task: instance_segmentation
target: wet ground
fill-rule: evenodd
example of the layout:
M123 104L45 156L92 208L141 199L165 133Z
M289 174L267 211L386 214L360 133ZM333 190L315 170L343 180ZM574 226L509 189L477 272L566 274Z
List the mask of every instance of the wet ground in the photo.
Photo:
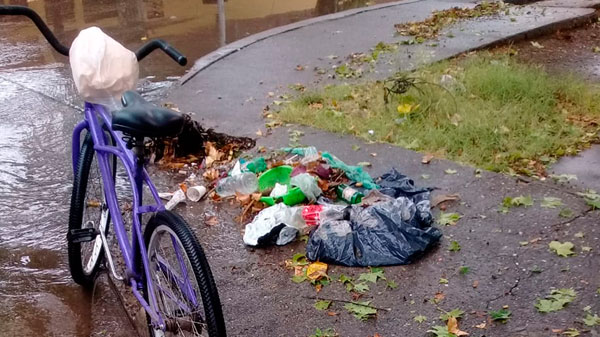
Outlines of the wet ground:
M534 47L530 41L524 41L511 46L519 53L515 56L524 61L542 65L551 73L581 76L596 86L600 81L600 24L594 23L577 29L559 32L535 40L544 48ZM569 174L577 176L577 180L570 181L573 184L585 188L600 190L600 175L597 168L600 164L600 145L595 144L588 150L584 151L578 155L561 158L549 171L554 174Z
M83 293L71 280L67 269L65 236L71 185L70 140L71 130L81 117L81 101L76 97L66 59L52 51L30 21L18 18L0 18L0 168L0 329L5 336L89 336L93 329L91 316L94 312L91 295ZM186 54L191 61L229 42L263 30L315 16L367 5L367 1L303 0L294 1L280 0L211 0L148 1L134 0L74 1L13 0L0 3L26 5L36 10L65 44L72 40L80 29L96 24L132 50L150 38L164 38ZM152 55L142 65L141 91L151 99L156 99L185 71L163 55ZM216 229L205 234L207 249L219 254L227 252L227 246L216 243L224 238ZM118 308L101 314L109 317L121 315ZM107 334L118 335L118 327L112 327ZM163 186L169 186L168 179L163 179ZM215 212L211 210L200 214Z

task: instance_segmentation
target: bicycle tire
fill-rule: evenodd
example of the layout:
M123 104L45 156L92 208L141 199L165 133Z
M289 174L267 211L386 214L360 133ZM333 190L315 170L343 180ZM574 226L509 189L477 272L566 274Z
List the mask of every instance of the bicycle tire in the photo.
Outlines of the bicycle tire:
M157 212L151 219L146 226L144 233L144 238L147 250L147 256L150 264L152 260L152 240L158 235L159 231L165 231L176 236L175 240L184 251L192 271L195 277L197 286L201 296L204 313L204 321L206 324L206 330L209 337L226 337L226 331L221 304L218 293L211 270L203 250L198 241L183 218L176 214L169 211ZM151 325L151 320L147 314L148 325L150 336L156 336L154 329ZM144 297L148 299L148 291L147 280L144 280L143 285ZM162 313L164 317L168 317L169 313ZM156 302L160 301L159 295ZM178 333L174 336L180 336Z
M74 177L69 216L68 230L79 229L83 227L84 212L86 209L86 198L90 172L95 154L93 141L90 134L87 133L82 143L76 173ZM101 248L97 259L93 265L85 270L82 255L82 248L81 243L74 243L67 239L69 268L72 278L75 282L88 289L92 289L100 267L104 258L104 247ZM113 160L113 180L116 174L116 160ZM110 221L110 215L108 215L108 223L104 234L107 235Z

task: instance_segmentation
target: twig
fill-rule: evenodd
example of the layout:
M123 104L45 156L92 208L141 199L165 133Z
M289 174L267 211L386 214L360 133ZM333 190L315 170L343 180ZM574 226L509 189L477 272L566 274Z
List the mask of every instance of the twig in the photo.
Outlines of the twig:
M352 301L336 299L325 298L321 298L313 296L302 296L303 298L315 300L325 300L334 302L338 302L349 303L361 306L373 308L379 310L390 311L393 309L389 308L386 308L376 307L368 304L364 304Z

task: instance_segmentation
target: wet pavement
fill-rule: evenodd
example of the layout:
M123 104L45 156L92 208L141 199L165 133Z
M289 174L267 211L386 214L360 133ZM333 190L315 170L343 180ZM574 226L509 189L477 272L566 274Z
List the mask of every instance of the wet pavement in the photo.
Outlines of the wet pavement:
M223 303L229 334L237 336L256 336L268 331L270 336L309 336L317 329L333 328L341 336L428 336L427 330L446 323L438 318L441 312L457 308L466 311L459 325L472 336L529 336L540 337L557 336L570 327L597 336L598 327L586 327L581 321L582 309L591 304L593 313L599 311L597 272L600 239L597 223L599 217L573 189L547 181L539 182L488 172L476 175L475 168L437 159L427 165L422 164L423 154L387 144L373 144L348 135L338 135L294 124L266 130L262 111L267 104L276 107L275 99L285 100L293 94L292 84L300 83L310 90L329 84L354 81L336 77L332 67L350 60L352 53L367 53L380 41L388 43L399 42L405 38L394 36L393 23L425 19L435 9L447 8L457 3L426 1L406 3L284 31L267 38L262 36L202 69L168 97L184 111L193 111L203 124L224 132L236 132L258 137L257 145L275 149L290 144L292 133L305 135L292 141L334 153L348 164L370 162L369 173L376 177L392 167L415 179L417 186L436 186L435 194L460 194L461 201L449 206L447 211L464 215L456 226L442 227L444 237L439 246L411 265L385 268L385 277L400 284L397 289L388 289L382 283L370 284L371 290L359 298L380 308L376 318L362 323L346 311L340 301L357 300L337 281L341 274L355 278L368 269L331 266L328 272L333 282L318 292L308 283L294 284L291 279L293 272L285 269L283 260L305 250L301 242L265 249L249 249L241 244L242 225L223 216L215 226L200 226L210 259ZM434 44L400 45L397 51L382 56L372 69L365 66L362 79L383 79L399 69L404 70L513 38L531 38L532 29L539 34L569 27L574 22L587 22L594 16L591 10L522 7L514 14L460 23L447 29L453 37L442 37ZM574 288L578 299L559 313L541 314L535 308L536 300L547 295L551 288ZM505 197L532 196L534 206L511 209L507 214L498 211ZM576 256L563 258L550 251L547 246L554 240L574 242ZM572 215L567 218L559 216L560 209L541 207L541 201L548 197L559 198ZM507 307L513 314L507 324L492 322L487 313ZM327 311L314 310L315 298L334 301ZM460 252L449 251L453 240L460 242ZM181 208L184 214L199 214L186 206ZM467 274L460 274L461 266L470 267ZM417 315L426 321L419 324Z
M97 313L92 305L92 295L85 293L73 283L67 270L65 237L71 188L70 137L72 129L81 117L81 101L75 93L66 59L52 50L30 21L19 18L0 18L0 163L0 328L5 336L87 336L94 332L93 324L102 324L89 317ZM257 32L311 17L366 5L368 1L300 0L253 0L207 1L189 0L171 1L111 0L101 1L75 0L71 1L11 0L0 3L26 5L36 10L65 45L72 40L80 29L96 24L129 48L135 49L148 39L162 38L170 42L193 60L227 43ZM163 55L152 55L141 66L142 75L141 90L150 100L157 100L185 71ZM102 329L95 331L103 335L119 336L119 326L114 326L107 331ZM208 242L207 249L217 253L226 251L226 246ZM101 311L108 321L121 315L118 307L110 312ZM204 240L218 242L216 236L223 233L209 232ZM201 214L215 214L216 210L203 210ZM166 178L159 185L168 186L170 179ZM226 241L238 240L237 236Z

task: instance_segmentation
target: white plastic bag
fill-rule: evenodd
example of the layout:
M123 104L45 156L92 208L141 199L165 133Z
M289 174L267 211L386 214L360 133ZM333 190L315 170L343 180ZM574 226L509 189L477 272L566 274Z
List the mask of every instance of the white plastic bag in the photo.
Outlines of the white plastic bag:
M289 207L282 203L280 203L262 210L257 214L252 222L246 225L243 240L246 245L253 246L267 246L271 244L284 245L295 239L300 229L306 226L301 213L303 208L299 207Z
M119 101L124 91L135 89L139 75L139 67L135 54L110 37L97 27L91 27L81 31L71 45L69 56L74 81L79 93L86 101L101 104L115 100Z

